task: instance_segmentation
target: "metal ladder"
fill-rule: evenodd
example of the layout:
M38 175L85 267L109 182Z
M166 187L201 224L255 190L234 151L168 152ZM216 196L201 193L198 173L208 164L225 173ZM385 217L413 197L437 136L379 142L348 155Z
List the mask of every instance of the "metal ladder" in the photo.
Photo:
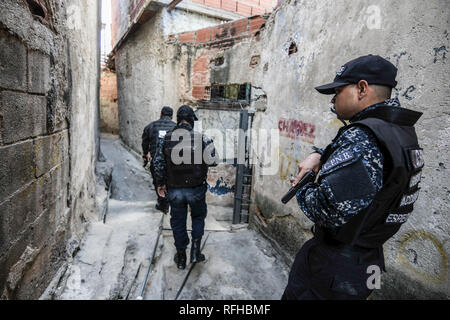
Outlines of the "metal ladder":
M242 110L240 114L240 121L239 128L240 128L238 140L238 147L237 164L235 190L233 217L233 224L248 223L250 205L251 203L251 196L252 174L253 169L250 163L250 145L252 137L248 134L248 130L253 120L254 113L247 110Z

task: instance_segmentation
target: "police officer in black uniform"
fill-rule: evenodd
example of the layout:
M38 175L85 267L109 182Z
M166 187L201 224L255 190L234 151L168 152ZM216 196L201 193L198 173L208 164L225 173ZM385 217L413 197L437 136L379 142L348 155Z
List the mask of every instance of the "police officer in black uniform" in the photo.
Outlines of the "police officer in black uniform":
M189 205L191 209L192 229L192 242L190 254L191 263L204 261L205 257L201 252L201 240L204 233L205 220L207 213L207 205L205 200L207 188L206 180L209 166L216 166L218 161L213 142L204 135L193 130L194 122L198 119L193 110L187 105L182 105L177 112L177 125L173 130L169 131L159 145L154 159L155 175L158 193L162 197L167 197L171 208L171 222L177 252L174 259L179 269L184 269L186 265L186 249L189 243L189 239L186 228L187 210Z
M142 136L142 144L144 164L150 162L150 169L157 196L157 203L155 207L156 209L161 211L167 213L169 209L169 205L168 200L158 195L155 180L154 166L152 160L155 156L158 140L163 138L167 132L175 127L176 123L172 119L173 113L173 109L168 106L164 106L161 111L160 119L149 124L144 128Z
M393 64L377 55L367 55L353 60L340 67L333 82L316 88L321 94L333 94L334 111L345 124L330 144L323 150L318 148L299 165L299 174L292 184L299 181L306 172L313 170L319 174L316 182L309 183L296 193L298 203L305 215L314 222L313 231L314 237L304 244L295 258L282 299L366 299L374 288L370 278L375 267L385 271L382 245L397 232L413 210L413 204L417 200L422 169L424 165L422 150L419 145L414 126L422 113L402 108L397 98L390 100L391 90L398 84L395 80L397 69ZM350 124L346 125L345 120L350 120Z

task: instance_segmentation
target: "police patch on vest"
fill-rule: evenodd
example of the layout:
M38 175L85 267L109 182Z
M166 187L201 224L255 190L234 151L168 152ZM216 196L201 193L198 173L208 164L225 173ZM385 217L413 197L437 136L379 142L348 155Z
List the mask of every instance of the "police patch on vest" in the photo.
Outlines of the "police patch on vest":
M418 199L419 194L419 190L418 189L415 193L408 195L404 195L401 201L400 206L400 207L412 204Z
M410 179L409 185L409 189L411 189L419 184L421 180L421 176L422 172L420 170L419 172L413 175Z
M354 159L354 155L352 151L348 150L337 155L334 155L329 159L327 161L322 167L322 171L324 172L329 170L339 165L347 162Z
M168 131L163 130L159 130L158 132L159 136L159 138L164 138L167 132Z
M409 150L409 154L412 166L415 170L420 169L424 166L423 152L424 151L419 149L415 149L413 150Z
M409 214L389 214L385 222L388 223L402 223L406 222L409 216Z

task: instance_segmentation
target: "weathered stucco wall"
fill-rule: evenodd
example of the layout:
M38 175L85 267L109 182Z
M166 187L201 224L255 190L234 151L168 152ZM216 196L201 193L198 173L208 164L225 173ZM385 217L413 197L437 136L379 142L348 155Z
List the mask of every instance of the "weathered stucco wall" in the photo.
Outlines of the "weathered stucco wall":
M118 91L120 135L124 142L135 150L141 153L141 137L143 128L150 122L158 119L161 107L165 105L171 105L176 113L179 106L186 103L195 108L199 99L204 97L211 82L210 77L217 83L227 83L227 75L222 71L224 66L214 67L216 72L210 76L210 65L225 48L229 48L231 44L256 33L263 23L263 19L246 18L240 21L217 26L218 20L191 15L192 20L199 19L194 25L204 24L206 28L193 32L187 32L177 35L177 40L169 32L192 31L192 23L179 18L179 14L186 15L182 10L177 14L175 10L168 14L164 8L154 18L145 24L127 39L116 55L116 67L118 79ZM228 162L211 169L208 181L210 188L207 197L209 203L232 207L234 201L235 169L234 136L228 136L233 149L230 155L224 157ZM200 107L200 121L196 125L197 129L217 129L222 132L237 129L239 125L239 109L231 111ZM201 44L213 39L217 45L203 48ZM249 61L245 60L241 63L251 69ZM236 58L235 63L239 65L241 58ZM215 27L210 26L215 20ZM167 34L171 40L167 42ZM182 42L191 40L193 43Z
M180 48L168 45L165 41L164 35L167 29L179 32L190 30L190 25L187 20L179 18L188 14L184 11L175 9L169 14L164 7L149 21L140 27L136 32L132 34L118 51L116 55L116 64L118 88L119 119L120 135L124 142L136 151L141 153L141 138L144 127L150 122L159 119L161 108L166 105L173 106L175 113L181 102L179 98L176 81L178 74L177 69L177 63L181 53ZM220 23L220 20L195 14L190 14L190 18L200 25L208 26L214 23Z
M311 236L309 230L312 224L301 212L293 200L286 206L281 205L280 198L289 187L288 177L297 172L297 163L310 153L312 144L323 147L333 138L340 124L329 111L330 96L325 96L315 93L314 86L331 81L340 66L350 59L371 53L381 55L395 64L399 70L397 79L399 83L394 93L406 108L425 112L417 126L419 141L424 149L426 166L423 174L422 191L413 213L395 237L384 245L388 273L383 276L382 289L375 292L374 297L404 298L413 297L428 298L433 297L448 298L450 291L448 261L450 250L450 220L447 215L449 196L448 188L449 174L448 164L449 118L448 109L450 93L447 85L448 63L446 55L449 47L448 22L449 3L445 1L433 1L425 3L418 1L380 1L374 5L361 1L315 1L289 1L272 15L261 38L264 45L261 54L261 65L267 65L267 71L260 73L263 88L267 95L267 111L256 114L255 128L278 128L280 132L280 170L276 176L260 176L256 165L254 194L257 206L266 219L267 227L258 227L271 237L292 257L304 241ZM293 134L286 131L286 123L292 122L303 129ZM296 42L297 52L288 55L292 42Z
M98 27L98 3L94 1L35 1L31 11L24 1L5 0L0 3L0 234L0 294L1 298L18 299L38 298L60 267L77 246L84 231L84 223L93 212L94 178L93 172L96 146L95 129L98 104L98 39L95 31Z

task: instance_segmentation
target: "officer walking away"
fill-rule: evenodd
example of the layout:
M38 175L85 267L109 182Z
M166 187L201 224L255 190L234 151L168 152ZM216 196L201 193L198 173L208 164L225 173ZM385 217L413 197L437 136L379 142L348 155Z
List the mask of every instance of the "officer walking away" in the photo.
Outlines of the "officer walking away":
M157 197L157 203L155 207L156 209L166 213L169 211L169 204L166 198L158 196L157 187L155 181L155 172L154 165L152 160L155 156L158 140L163 138L167 132L175 127L176 123L172 121L173 111L172 107L164 106L161 111L160 119L149 124L144 128L142 136L142 146L143 152L144 166L150 161L150 169L154 184Z
M374 288L370 278L374 270L385 270L382 244L395 234L413 211L413 204L417 200L423 165L423 152L419 145L414 126L423 113L401 108L397 98L390 99L392 90L396 85L397 68L381 56L369 55L352 60L341 67L332 83L315 88L321 94L335 94L331 101L338 119L351 121L340 129L334 139L324 150L316 148L299 166L299 173L293 183L297 183L307 171L313 170L320 173L316 182L310 182L298 191L296 195L299 206L309 219L314 222L313 231L314 237L305 243L296 255L282 299L366 299Z
M201 252L201 240L204 233L205 220L207 213L207 205L205 200L207 188L206 180L209 166L217 166L216 153L213 142L204 135L193 130L194 122L198 119L193 110L187 105L182 105L177 112L177 125L173 130L168 132L158 147L154 161L157 189L160 197L166 197L170 203L171 211L171 225L177 251L174 259L179 269L184 269L186 265L186 249L189 243L189 239L186 228L188 204L191 208L192 230L192 242L190 254L191 263L204 261L205 257Z

